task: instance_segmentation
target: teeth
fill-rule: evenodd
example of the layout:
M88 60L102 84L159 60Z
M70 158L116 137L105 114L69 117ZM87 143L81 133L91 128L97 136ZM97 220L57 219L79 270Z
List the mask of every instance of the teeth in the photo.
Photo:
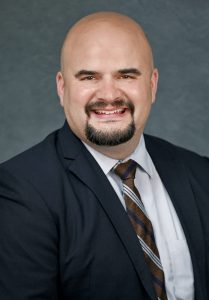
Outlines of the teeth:
M116 114L124 112L124 109L116 109L118 110L110 111L105 111L107 110L103 111L103 110L96 111L97 114L103 114L107 115Z

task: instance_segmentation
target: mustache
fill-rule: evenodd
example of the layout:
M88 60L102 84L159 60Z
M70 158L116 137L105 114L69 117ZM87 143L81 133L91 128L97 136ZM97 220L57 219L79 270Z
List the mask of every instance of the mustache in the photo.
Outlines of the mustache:
M130 111L133 116L134 110L134 106L131 101L127 101L120 99L119 99L111 102L110 101L106 101L102 100L93 102L92 103L88 103L85 107L85 111L88 116L89 116L91 111L97 109L104 109L109 105L110 105L118 109L121 108L127 107Z

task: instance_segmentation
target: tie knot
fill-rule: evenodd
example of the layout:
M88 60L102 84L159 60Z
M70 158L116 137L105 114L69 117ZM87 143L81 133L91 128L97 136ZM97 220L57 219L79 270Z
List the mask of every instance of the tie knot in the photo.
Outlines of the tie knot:
M137 164L135 161L130 159L130 160L126 161L128 162L118 164L114 169L115 174L116 174L122 179L120 180L133 179L135 178L135 176Z

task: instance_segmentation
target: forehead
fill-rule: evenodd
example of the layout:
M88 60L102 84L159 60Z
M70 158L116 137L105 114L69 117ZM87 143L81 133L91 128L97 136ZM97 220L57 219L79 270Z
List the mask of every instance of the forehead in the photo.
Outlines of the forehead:
M116 27L106 22L100 23L93 26L83 26L82 30L78 30L71 35L65 45L64 58L64 64L70 64L71 67L74 66L82 68L95 68L100 65L113 66L117 66L118 69L126 67L133 67L140 63L147 62L149 54L148 48L146 42L136 29L117 25Z

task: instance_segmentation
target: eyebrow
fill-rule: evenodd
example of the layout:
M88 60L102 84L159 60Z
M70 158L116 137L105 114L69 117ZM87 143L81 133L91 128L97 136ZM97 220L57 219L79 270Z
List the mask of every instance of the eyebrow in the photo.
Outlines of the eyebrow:
M121 69L117 71L118 73L123 74L134 74L138 76L142 75L141 74L141 73L138 69L134 68L124 68L126 69ZM83 69L79 71L74 75L77 79L78 78L81 76L86 75L88 76L100 74L98 73L100 72L88 70Z
M118 73L125 74L130 74L128 73L134 74L138 76L142 75L141 74L141 73L138 69L134 68L124 68L126 69L122 69L118 70Z
M95 71L85 70L84 69L79 71L74 75L77 79L78 78L83 75L94 75L99 74L99 73Z

